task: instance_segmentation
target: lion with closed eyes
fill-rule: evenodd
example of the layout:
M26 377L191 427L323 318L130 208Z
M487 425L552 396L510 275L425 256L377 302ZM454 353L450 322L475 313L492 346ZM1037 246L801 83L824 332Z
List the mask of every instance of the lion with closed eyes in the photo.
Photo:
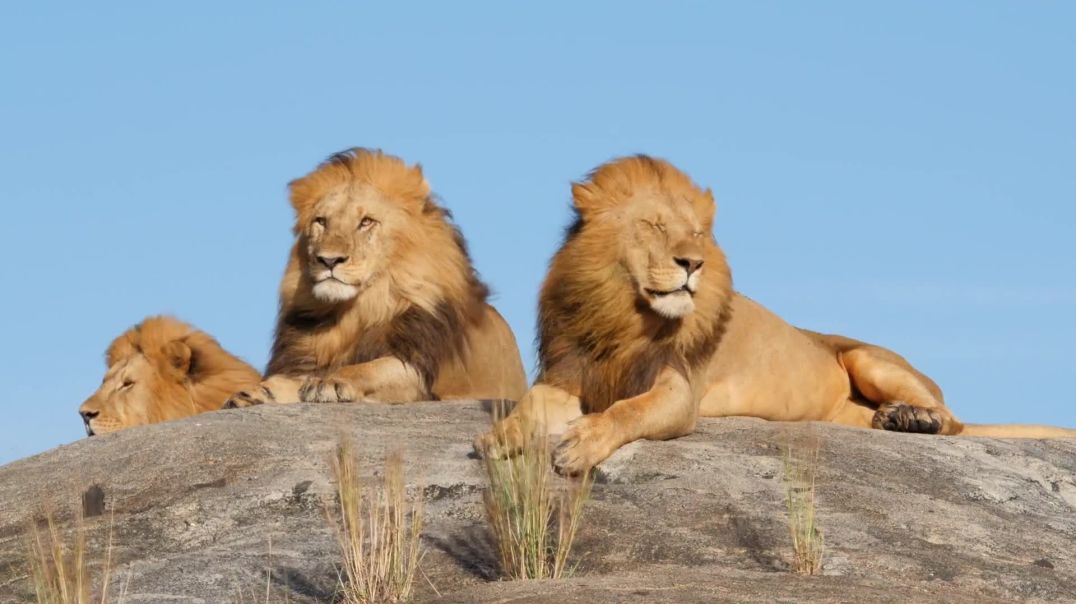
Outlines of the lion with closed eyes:
M605 163L572 188L576 219L552 261L540 295L539 334L540 375L512 413L474 443L481 454L513 455L536 427L560 438L553 460L560 471L575 475L599 463L623 445L638 439L668 439L692 433L699 417L749 416L784 421L828 421L852 426L918 433L1012 437L1073 437L1076 431L1046 426L962 424L946 406L939 386L896 353L884 348L836 335L825 335L794 327L733 289L730 268L712 233L716 206L710 190L697 187L686 174L664 160L637 155Z
M225 350L208 334L172 317L158 316L147 318L119 336L110 344L105 355L106 371L99 389L81 405L79 411L89 436L111 432L136 426L177 419L220 409L235 391L256 386L262 378L253 367Z

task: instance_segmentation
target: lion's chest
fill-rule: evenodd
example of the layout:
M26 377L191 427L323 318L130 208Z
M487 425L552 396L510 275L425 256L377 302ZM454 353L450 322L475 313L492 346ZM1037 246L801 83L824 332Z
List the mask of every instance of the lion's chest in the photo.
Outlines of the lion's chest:
M333 331L313 335L308 342L319 370L330 371L344 366L368 361L389 354L388 336L390 331L385 326L366 326L359 324L343 324Z

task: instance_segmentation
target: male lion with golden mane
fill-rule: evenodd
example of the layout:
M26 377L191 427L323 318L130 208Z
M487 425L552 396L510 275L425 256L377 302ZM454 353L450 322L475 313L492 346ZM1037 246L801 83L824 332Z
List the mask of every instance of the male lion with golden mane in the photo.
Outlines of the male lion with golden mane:
M553 259L540 296L539 336L540 376L510 415L475 443L480 452L497 455L512 454L523 443L524 431L543 426L551 434L562 434L553 459L559 471L579 473L603 461L622 445L638 439L668 439L692 433L698 417L750 416L783 421L827 421L853 426L906 432L1023 437L1076 436L1076 431L1040 426L975 426L961 424L945 405L940 388L893 351L847 338L798 329L732 289L730 269L712 234L715 205L711 191L701 189L671 164L642 155L608 162L572 188L576 219Z
M435 399L519 399L527 385L516 340L503 318L486 302L489 291L472 266L461 232L451 223L449 212L438 205L419 166L407 166L402 160L379 151L354 148L332 156L311 173L290 183L290 197L296 216L294 243L280 290L280 309L267 377L259 387L236 394L228 403L232 408L264 403L325 402L404 402Z
M160 316L147 318L115 339L106 351L106 373L98 390L81 405L79 412L90 436L136 426L181 418L221 408L230 395L239 390L255 386L260 380L260 375L253 367L224 350L211 336L171 317Z

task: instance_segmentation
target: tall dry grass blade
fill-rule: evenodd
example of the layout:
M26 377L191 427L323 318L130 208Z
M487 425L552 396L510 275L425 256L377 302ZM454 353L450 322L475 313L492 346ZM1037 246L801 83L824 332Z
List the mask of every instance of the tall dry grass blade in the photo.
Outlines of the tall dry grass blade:
M360 480L355 452L349 441L341 440L336 449L332 465L339 499L339 509L336 514L331 514L342 553L339 593L343 601L349 604L397 603L406 601L411 595L415 576L422 558L420 543L424 509L421 489L411 502L407 497L403 458L397 453L386 458L383 479L367 491Z
M542 424L525 428L523 445L516 455L501 460L490 454L483 458L489 486L484 493L486 515L497 549L500 571L506 577L519 580L551 578L560 578L571 573L568 561L580 524L584 504L588 500L593 480L590 472L574 481L566 488L558 488L559 479L553 473L548 436ZM498 447L501 451L510 449L503 441Z
M819 443L815 435L810 432L805 438L797 440L787 435L784 459L786 502L787 516L792 548L792 570L798 574L809 575L821 574L824 548L823 534L817 523L816 476L819 460Z
M62 529L51 512L47 510L44 514L45 527L43 536L38 521L31 520L28 529L28 559L30 570L29 579L37 604L91 604L94 600L92 593L93 579L89 571L90 562L87 544L87 534L84 518L80 515L77 520L73 545L68 547L65 542ZM102 603L108 602L108 584L111 577L114 513L110 517L107 549L99 580L100 596L96 601Z

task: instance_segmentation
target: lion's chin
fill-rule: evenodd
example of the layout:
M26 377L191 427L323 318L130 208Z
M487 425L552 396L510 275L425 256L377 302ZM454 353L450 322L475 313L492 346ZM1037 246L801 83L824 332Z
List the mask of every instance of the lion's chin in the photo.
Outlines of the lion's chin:
M670 319L679 319L693 312L695 306L692 295L687 291L682 290L666 294L652 294L648 296L651 309L661 316Z
M357 296L359 292L358 288L335 279L329 278L315 284L312 289L314 297L323 302L332 303L347 301Z

